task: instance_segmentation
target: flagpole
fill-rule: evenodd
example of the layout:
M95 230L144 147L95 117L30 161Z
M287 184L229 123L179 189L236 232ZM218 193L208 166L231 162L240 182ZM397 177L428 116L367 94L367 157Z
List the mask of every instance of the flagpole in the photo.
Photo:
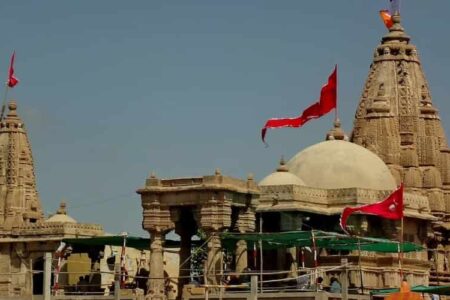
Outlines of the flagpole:
M400 235L398 252L399 258L399 266L400 280L400 284L403 280L403 246L404 238L403 240L404 230L404 218L402 215L401 222Z
M335 122L337 122L338 118L338 78L337 69L338 67L336 63L335 67L336 75L336 99L335 116Z

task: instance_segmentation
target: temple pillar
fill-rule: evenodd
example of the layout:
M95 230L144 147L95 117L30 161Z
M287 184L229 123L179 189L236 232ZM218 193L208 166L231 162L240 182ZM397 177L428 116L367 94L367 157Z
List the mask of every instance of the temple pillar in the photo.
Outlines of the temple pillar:
M290 263L289 268L290 272L288 275L288 277L296 278L298 275L298 271L297 252L297 248L295 247L291 247L287 249L286 250L286 254L287 254L289 258L288 260Z
M240 273L244 271L248 266L247 246L247 242L244 240L239 240L236 244L235 255L235 259L236 273Z
M247 207L239 209L239 212L237 217L236 228L240 233L254 232L256 220L254 207L251 204L251 200L248 200ZM236 272L240 273L248 267L247 242L244 240L240 240L236 243L235 254L235 260Z
M207 244L207 251L208 251L206 263L206 284L211 285L217 285L220 281L220 275L222 259L221 244L220 238L218 232L210 232L209 236L209 240Z
M150 271L148 283L148 293L145 299L166 299L165 291L164 276L163 248L163 233L156 231L151 231L150 253Z

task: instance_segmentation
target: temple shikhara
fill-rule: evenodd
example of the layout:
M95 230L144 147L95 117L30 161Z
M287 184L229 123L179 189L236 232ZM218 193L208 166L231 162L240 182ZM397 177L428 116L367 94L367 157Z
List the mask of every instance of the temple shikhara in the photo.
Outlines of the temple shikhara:
M152 172L137 192L141 196L143 227L149 234L146 248L128 259L146 261L132 273L126 267L123 251L118 274L127 269L127 277L120 287L140 288L143 292L132 297L149 299L172 299L237 298L226 290L227 284L238 289L244 277L257 274L259 297L274 298L273 290L283 291L283 284L293 283L299 293L304 287L310 300L322 290L316 279L322 278L325 286L332 288L333 278L341 278L342 287L361 297L373 289L399 287L403 278L412 286L437 286L450 284L448 232L450 228L450 151L438 111L434 105L417 50L402 26L400 15L395 14L388 32L375 49L369 71L355 115L353 131L346 133L337 118L320 143L302 149L290 159L273 157L274 172L266 176L258 183L251 174L245 180L227 176L217 168L214 173L199 177L162 179ZM54 251L69 238L91 238L105 235L101 225L78 223L68 216L64 202L55 214L46 218L37 192L31 147L15 101L8 103L8 114L0 123L0 296L23 296L42 293L44 253ZM386 198L403 183L404 218L402 222L364 214L351 215L348 223L353 245L331 244L345 235L339 225L339 218L345 207L354 207L378 202ZM74 249L86 249L90 271L100 276L106 256L102 247L76 248L74 240ZM69 274L52 285L54 295L84 293L74 285ZM115 290L98 278L96 292L112 295ZM399 240L412 247L413 251L398 254ZM180 237L175 242L166 237L172 231ZM310 281L308 290L302 276ZM65 270L76 269L67 263ZM394 241L394 250L386 240ZM86 282L94 284L92 275ZM268 233L277 234L269 240ZM134 247L130 237L128 247ZM346 292L342 299L352 296ZM241 293L252 293L244 288Z

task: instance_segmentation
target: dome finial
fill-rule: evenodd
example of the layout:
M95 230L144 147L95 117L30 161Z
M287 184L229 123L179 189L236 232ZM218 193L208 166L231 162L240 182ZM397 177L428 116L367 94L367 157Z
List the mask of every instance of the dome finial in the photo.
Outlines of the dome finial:
M336 118L333 125L335 126L327 132L329 133L326 134L326 140L343 140L348 141L348 137L341 127L341 123L339 119L340 118Z
M67 214L67 209L66 211L67 206L65 201L63 199L60 203L60 205L56 213L56 214L65 215Z
M289 171L285 163L284 156L283 154L280 159L279 165L277 169L275 170L278 172L287 172Z

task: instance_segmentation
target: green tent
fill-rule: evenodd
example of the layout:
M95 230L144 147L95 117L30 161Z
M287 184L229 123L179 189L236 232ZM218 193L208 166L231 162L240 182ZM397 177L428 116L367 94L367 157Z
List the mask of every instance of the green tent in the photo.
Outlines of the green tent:
M418 285L411 288L411 292L424 293L443 295L450 295L450 285L442 286L428 286ZM388 289L381 289L371 290L370 293L372 296L375 295L385 295L397 292L399 291L399 288L392 288Z
M61 240L64 242L71 245L84 250L88 247L101 246L109 245L114 246L123 246L123 236L118 235L116 236L102 236L87 238L68 238ZM141 250L150 250L150 239L141 237L127 236L126 241L126 246L129 247ZM179 247L180 241L175 240L165 239L164 242L164 247L166 248ZM204 242L201 240L194 240L190 243L195 247Z
M123 236L98 236L100 237L84 238L73 238L63 239L62 241L73 246L89 247L110 245L115 246L123 246ZM141 250L148 250L150 247L150 239L138 237L128 236L126 239L126 246L134 248Z
M228 232L221 234L221 237L224 247L228 249L233 249L238 240L245 240L250 244L249 247L252 247L254 243L262 242L263 249L271 249L283 247L313 247L313 233L316 247L337 250L357 250L390 253L397 253L400 247L403 252L414 252L424 250L421 246L413 243L407 242L400 244L396 241L392 241L387 239L360 237L355 237L337 233L320 231L296 231L272 233L251 233L241 234Z

